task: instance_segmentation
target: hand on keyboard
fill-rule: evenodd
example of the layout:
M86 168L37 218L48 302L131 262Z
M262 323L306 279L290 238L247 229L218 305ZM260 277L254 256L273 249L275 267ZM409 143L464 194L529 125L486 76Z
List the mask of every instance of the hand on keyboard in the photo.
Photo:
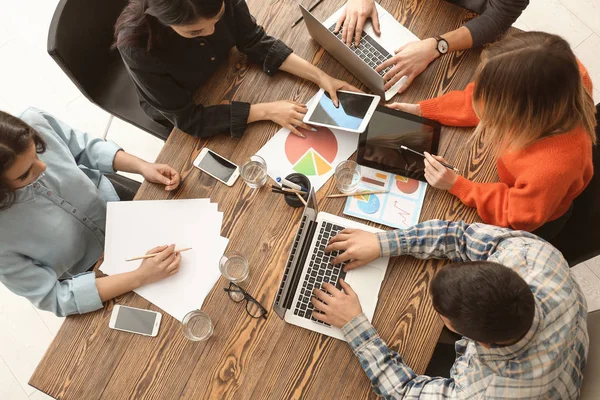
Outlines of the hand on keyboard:
M365 265L381 256L380 249L379 239L376 234L357 229L352 229L348 228L343 230L337 235L330 240L328 245L325 249L325 253L334 252L341 252L330 262L335 265L341 263L348 262L343 271L348 271L359 267Z
M344 292L339 290L330 283L323 284L322 289L315 289L314 292L315 297L311 299L315 309L312 316L319 320L338 328L342 328L347 323L363 312L357 295L351 287L342 279L340 279L340 285Z
M390 70L383 76L385 83L384 88L386 91L390 88L403 77L407 75L407 80L398 93L402 93L420 73L424 71L430 63L440 55L436 48L438 42L434 39L431 38L420 41L411 42L401 47L395 51L395 55L385 61L376 68L377 73L391 67Z
M344 33L342 37L342 41L349 45L354 41L355 45L358 46L360 42L363 29L367 19L371 18L374 30L377 35L381 35L378 14L373 0L348 0L345 8L337 22L334 33L338 33L343 26Z

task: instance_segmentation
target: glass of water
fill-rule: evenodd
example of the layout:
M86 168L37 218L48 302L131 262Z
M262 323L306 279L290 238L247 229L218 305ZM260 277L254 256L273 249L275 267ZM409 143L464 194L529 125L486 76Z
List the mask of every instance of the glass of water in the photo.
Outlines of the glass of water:
M212 336L214 329L212 322L208 314L199 310L195 310L186 314L182 322L182 329L185 335L189 340L196 341L201 341L208 340Z
M246 183L249 187L254 189L262 187L266 183L268 175L266 161L262 157L257 155L254 155L245 160L240 169L240 174L242 178Z
M233 252L223 255L220 260L219 265L220 270L223 276L228 279L228 280L237 284L247 279L249 275L249 266L248 262L245 257L241 254L237 252Z
M343 193L350 193L355 192L360 182L361 178L360 166L354 161L350 160L347 160L340 163L336 168L334 176L336 181L336 185L339 191Z

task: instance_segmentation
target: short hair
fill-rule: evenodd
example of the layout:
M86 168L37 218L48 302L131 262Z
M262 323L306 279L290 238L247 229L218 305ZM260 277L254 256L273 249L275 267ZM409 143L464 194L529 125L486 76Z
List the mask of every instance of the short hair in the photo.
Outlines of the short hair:
M431 298L436 311L449 320L453 328L463 335L473 340L485 343L499 343L517 340L524 336L532 325L535 309L534 296L525 280L513 270L495 262L479 261L447 264L435 275L430 285Z

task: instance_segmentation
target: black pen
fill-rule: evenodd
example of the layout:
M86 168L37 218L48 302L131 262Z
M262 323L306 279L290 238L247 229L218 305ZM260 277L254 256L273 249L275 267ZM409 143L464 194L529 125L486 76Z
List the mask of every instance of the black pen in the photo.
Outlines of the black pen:
M422 153L416 151L405 146L401 145L400 148L402 150L406 150L423 157L424 158L426 158L426 156ZM452 170L457 173L460 174L460 170L457 169L457 168L450 165L444 162L438 161L441 164L445 167Z
M318 0L315 4L308 9L308 12L312 12L323 0ZM291 26L292 28L294 27L303 20L303 18L302 16L296 20Z

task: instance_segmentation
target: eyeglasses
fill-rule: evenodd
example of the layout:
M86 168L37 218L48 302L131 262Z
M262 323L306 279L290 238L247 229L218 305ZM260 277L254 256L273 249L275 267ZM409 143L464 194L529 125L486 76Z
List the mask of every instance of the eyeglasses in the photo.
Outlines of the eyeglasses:
M249 315L254 318L266 318L267 310L255 299L243 289L236 284L232 282L230 282L229 288L224 288L224 290L234 302L238 303L246 299L246 310Z

